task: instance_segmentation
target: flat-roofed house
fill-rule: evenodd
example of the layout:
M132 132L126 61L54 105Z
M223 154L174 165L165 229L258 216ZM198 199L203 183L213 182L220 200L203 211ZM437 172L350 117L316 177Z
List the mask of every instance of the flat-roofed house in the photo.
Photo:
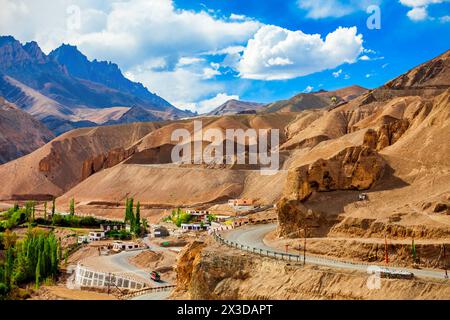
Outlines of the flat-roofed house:
M113 251L119 252L122 251L126 251L137 250L141 248L141 247L138 243L132 242L128 242L117 241L113 242Z
M210 211L206 210L196 209L189 209L185 212L193 217L192 221L195 222L208 222L208 220L207 216L211 214Z
M93 231L89 232L89 242L98 241L102 240L106 238L105 232L103 231Z
M232 207L235 211L249 211L254 209L255 207L254 203L255 203L254 199L231 199L228 201L228 205Z

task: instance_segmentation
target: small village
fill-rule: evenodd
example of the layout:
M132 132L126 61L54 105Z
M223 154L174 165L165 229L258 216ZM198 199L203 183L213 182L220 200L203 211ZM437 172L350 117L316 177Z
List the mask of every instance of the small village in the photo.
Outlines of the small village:
M204 240L217 231L227 230L257 221L265 223L274 221L276 216L273 206L260 206L255 199L231 199L227 202L207 207L201 207L179 208L166 211L166 215L158 224L148 224L144 218L136 225L136 219L139 219L140 203L133 210L133 200L128 198L125 207L125 217L124 221L114 220L103 220L97 228L85 228L77 229L75 238L71 237L71 251L64 264L69 276L70 281L75 288L74 295L78 290L85 291L93 291L122 296L130 292L142 290L160 289L163 294L168 294L173 287L176 279L176 264L177 256L186 245L194 241ZM72 216L70 212L60 214L66 218L77 217L76 213ZM70 211L74 212L76 208L72 207ZM268 212L274 212L271 216Z
M169 216L163 219L160 224L152 224L147 227L143 234L152 238L179 237L188 233L198 234L198 232L206 232L211 233L215 230L223 230L243 225L252 221L251 213L252 214L270 209L272 207L258 205L254 199L231 199L226 203L213 206L207 209L201 208L179 208L172 210ZM129 223L114 221L101 224L99 229L90 231L86 234L79 235L77 240L78 244L98 243L103 243L105 240L113 238L108 235L112 232L115 234L122 231L130 233L132 228ZM108 247L116 252L134 250L143 247L136 242L116 240L108 243Z

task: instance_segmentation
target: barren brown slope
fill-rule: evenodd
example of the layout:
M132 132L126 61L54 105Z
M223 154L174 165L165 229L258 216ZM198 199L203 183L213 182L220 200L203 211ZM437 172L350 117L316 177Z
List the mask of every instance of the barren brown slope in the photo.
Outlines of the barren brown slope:
M351 86L350 86L335 90L331 91L325 91L314 93L314 95L319 96L331 98L331 97L335 97L340 100L344 101L348 101L352 100L365 93L369 90L367 89L357 85L353 85Z
M66 132L71 128L75 128L77 124L84 121L94 124L104 124L105 122L117 120L131 108L121 106L100 109L83 107L75 107L71 108L67 107L31 88L13 78L5 76L0 79L0 85L8 88L8 94L7 99L13 102L19 107L39 120L46 122L48 126L52 129L56 135L63 131Z
M194 129L193 120L169 123L155 130L142 139L136 147L138 151L129 158L125 163L97 173L85 180L57 200L64 206L68 198L73 197L79 202L86 203L98 201L109 202L119 202L130 195L144 203L155 205L170 206L191 205L225 200L232 197L246 196L254 198L264 204L271 204L277 201L281 194L283 184L287 173L281 170L276 176L264 176L257 170L250 170L246 168L208 168L202 165L194 166L179 166L171 164L170 153L175 142L171 140L171 133L176 129L186 129L192 133ZM262 115L242 115L203 119L203 129L249 129L279 128L281 132L281 140L285 139L284 128L295 118L294 114L267 114Z
M172 149L177 142L172 140L172 133L178 129L185 129L191 134L193 141L198 141L198 137L194 133L194 121L200 122L203 133L210 129L217 129L221 131L225 137L225 129L243 129L241 130L253 129L257 130L262 129L278 129L280 133L280 144L286 140L285 127L297 116L292 113L284 113L282 114L235 115L219 117L206 117L193 120L186 120L166 123L152 132L142 139L137 147L137 152L126 163L150 164L171 162L170 155ZM208 145L210 141L203 140L202 145Z
M157 124L149 123L138 123L127 125L78 129L64 134L29 155L0 166L0 176L4 182L0 187L0 199L41 198L48 198L54 195L60 195L80 182L86 174L85 170L93 170L113 165L129 156L130 149L134 143L156 128Z
M420 88L432 88L444 90L450 86L450 50L449 50L439 56L416 67L404 74L387 83L384 87L391 89Z
M288 139L282 147L294 151L288 162L291 169L298 173L288 175L288 194L300 194L303 204L295 209L286 207L280 211L280 232L288 233L300 223L308 210L312 210L320 226L328 225L330 229L323 231L321 235L353 237L381 237L387 234L394 237L450 238L450 156L448 143L450 133L449 114L450 110L447 68L450 54L447 53L419 66L392 82L333 109L299 118L289 126ZM358 151L359 157L354 159L356 148L364 142L375 151L365 151L385 162L381 177L369 164L371 160ZM369 201L361 203L357 201L360 191L348 189L358 188L351 184L355 174L358 179L356 186L363 181L370 181ZM332 192L325 193L314 190L327 190Z
M259 111L261 112L297 112L314 109L318 109L335 106L337 104L348 102L360 96L368 91L367 89L356 85L351 86L332 91L327 91L323 90L318 92L304 93L299 94L289 99L275 102L269 104ZM336 97L336 101L332 100Z
M340 168L339 163L332 159L340 152L362 144L369 131L373 140L368 142L378 151L385 163L384 173L368 191L370 201L358 202L358 195L361 191L351 191L344 185L339 186L330 193L314 192L303 203L303 210L309 209L319 216L331 223L329 230L324 232L330 236L382 237L386 233L399 238L410 236L421 238L450 238L450 217L445 209L436 212L435 206L439 203L450 208L450 152L448 144L442 142L450 140L450 88L446 92L434 98L408 97L398 97L383 105L378 102L364 105L367 111L359 121L351 121L350 133L318 143L317 145L296 150L289 161L291 170L304 166L311 168L312 164L322 163L328 174L323 176L317 176L319 168L315 168L316 173L309 171L319 189L327 186ZM282 217L281 231L296 224L298 212L292 211L290 215ZM356 107L349 104L331 112L349 112ZM363 177L371 177L374 173L370 167L359 173ZM306 192L305 187L300 192Z
M212 111L207 114L208 115L215 116L235 114L238 114L242 112L255 112L259 109L263 107L263 104L259 103L250 102L235 100L233 99L226 102Z
M39 148L49 141L55 136L41 123L25 112L21 110L14 105L9 103L0 96L0 163L4 163L13 160L29 153Z
M392 174L384 177L369 195L371 200L362 207L349 204L345 207L346 219L332 230L334 234L351 232L365 236L376 233L381 235L387 226L400 237L411 236L431 238L450 237L450 218L448 210L436 210L436 205L440 203L450 208L450 152L448 144L443 142L450 140L450 90L432 100L431 106L427 101L423 101L425 107L417 111L410 121L411 125L398 141L382 150L381 154L391 168ZM362 219L366 219L367 228L361 228L357 233L349 226L361 223Z
M297 112L310 109L318 109L327 107L331 104L331 100L327 97L323 97L310 93L301 93L287 100L283 100L272 103L260 110L260 112Z

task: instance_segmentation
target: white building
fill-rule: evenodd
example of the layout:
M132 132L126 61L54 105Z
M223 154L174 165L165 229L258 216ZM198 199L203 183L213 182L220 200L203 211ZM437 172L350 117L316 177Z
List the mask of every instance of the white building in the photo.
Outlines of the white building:
M250 211L255 209L254 200L252 199L231 199L228 201L228 205L231 206L234 210L238 212L243 211Z
M94 232L89 232L89 242L98 241L102 240L106 238L105 232L103 231L92 231Z
M193 224L181 224L181 229L185 231L200 231L207 230L211 227L210 226L209 224L191 223Z
M215 218L215 222L224 222L231 219L231 216L221 215L216 215Z
M88 243L89 241L89 237L85 235L81 236L78 236L78 243L80 244L84 243Z
M210 213L210 211L206 210L201 210L189 209L185 211L187 212L185 213L196 216L200 216L209 215Z
M137 250L141 248L139 244L137 243L131 242L127 242L115 241L117 242L113 242L113 248L112 250L116 252L124 251L128 251Z

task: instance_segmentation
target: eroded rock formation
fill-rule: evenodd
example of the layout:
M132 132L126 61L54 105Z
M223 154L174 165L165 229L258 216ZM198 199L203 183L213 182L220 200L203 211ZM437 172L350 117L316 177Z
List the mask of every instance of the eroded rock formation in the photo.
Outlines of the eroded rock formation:
M323 228L328 228L331 221L319 212L313 212L301 203L306 200L315 192L324 192L340 190L368 190L382 175L386 163L374 148L378 145L378 133L369 130L364 139L363 145L344 149L329 159L320 159L310 164L296 168L289 172L283 198L278 204L278 214L279 222L278 235L283 236L289 236L307 225L310 230L310 236L318 236L323 232Z
M94 157L88 159L83 162L82 171L82 181L98 171L112 167L118 164L133 155L136 149L136 148L125 149L123 148L117 148L112 150L105 154L101 154Z
M171 298L178 299L188 299L211 300L222 299L226 300L253 299L357 299L443 299L449 295L450 287L442 283L416 280L383 279L382 285L379 290L370 290L367 285L367 274L342 270L337 271L317 266L299 266L289 262L257 257L256 255L246 254L236 250L228 250L213 244L206 247L202 244L194 243L186 248L180 255L177 270L177 287Z

